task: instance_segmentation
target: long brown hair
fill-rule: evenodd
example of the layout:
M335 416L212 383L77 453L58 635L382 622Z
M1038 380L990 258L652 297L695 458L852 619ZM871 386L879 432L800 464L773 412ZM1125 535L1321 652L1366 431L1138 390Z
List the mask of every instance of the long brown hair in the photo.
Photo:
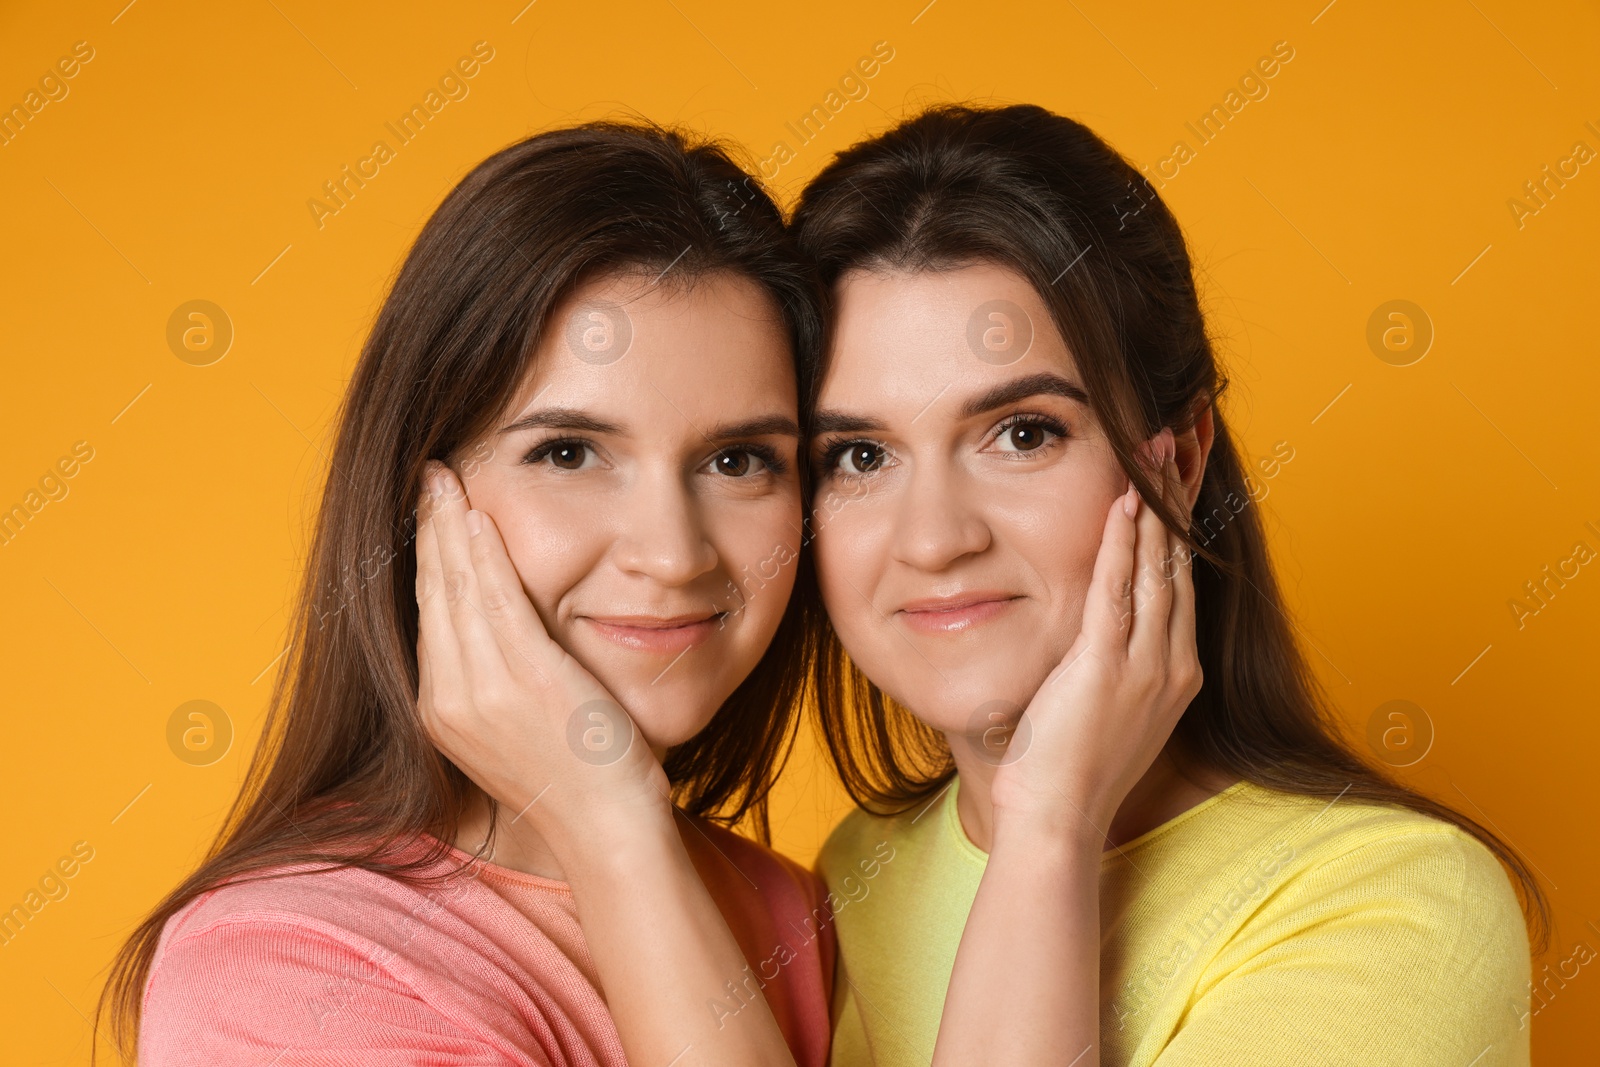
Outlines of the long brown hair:
M755 281L782 315L802 388L821 330L819 289L795 248L774 202L721 145L646 123L598 122L539 134L503 149L478 165L452 190L425 224L395 278L359 359L339 414L337 436L291 629L290 654L274 685L262 736L239 794L205 860L145 918L119 952L96 1011L111 1013L113 1039L125 1053L136 1049L143 990L163 927L184 905L224 882L270 876L268 868L305 863L360 867L413 881L445 854L472 790L469 780L433 747L416 717L418 612L415 597L415 505L426 460L454 461L512 403L555 304L590 278L623 271L670 272L669 285L721 270ZM765 840L767 794L791 747L806 680L816 602L800 594L792 599L765 656L696 737L671 750L664 764L679 808L693 814L749 825ZM810 589L808 555L797 564L798 589ZM439 837L420 856L412 848L427 832Z
M791 224L829 291L849 269L935 270L982 261L1012 268L1033 284L1076 360L1095 411L1124 471L1195 554L1197 639L1204 684L1173 733L1179 766L1225 773L1277 790L1321 798L1346 796L1398 805L1456 825L1486 845L1513 873L1542 952L1550 929L1548 903L1525 862L1502 839L1469 817L1404 785L1364 757L1343 737L1333 705L1307 665L1283 607L1247 469L1220 410L1213 410L1214 439L1196 505L1188 516L1162 500L1133 448L1166 425L1181 433L1226 390L1201 309L1186 243L1176 219L1140 172L1084 125L1033 105L982 108L936 106L839 154L804 190ZM861 673L827 623L814 669L822 734L847 791L859 805L882 812L906 810L941 790L956 772L945 738L898 706Z

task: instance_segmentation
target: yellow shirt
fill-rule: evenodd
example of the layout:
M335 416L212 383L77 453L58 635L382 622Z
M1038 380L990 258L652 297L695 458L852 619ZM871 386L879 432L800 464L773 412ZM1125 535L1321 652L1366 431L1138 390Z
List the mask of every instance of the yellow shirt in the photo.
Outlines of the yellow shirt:
M1101 858L1101 1064L1170 1067L1359 1065L1363 1067L1503 1067L1528 1064L1530 958L1526 927L1508 876L1488 848L1454 826L1406 809L1342 798L1333 802L1286 794L1241 781ZM840 957L835 989L833 1067L928 1065L958 945L987 857L966 837L956 812L957 783L924 808L886 819L855 810L832 833L817 861L835 905Z

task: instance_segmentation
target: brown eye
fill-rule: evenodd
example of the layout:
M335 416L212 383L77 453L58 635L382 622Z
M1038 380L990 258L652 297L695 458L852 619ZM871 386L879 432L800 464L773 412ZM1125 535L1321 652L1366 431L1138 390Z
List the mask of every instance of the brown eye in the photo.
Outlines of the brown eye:
M768 471L781 472L782 465L775 456L764 456L757 450L750 448L739 448L721 453L713 459L712 466L716 473L733 478L743 478L764 473Z
M1002 424L994 442L998 451L1014 455L1034 452L1046 447L1055 440L1066 436L1065 427L1036 417L1016 417Z
M582 440L555 440L535 447L526 456L523 462L530 465L540 465L546 463L556 468L569 471L576 471L588 467L593 451L592 446Z
M1007 433L1008 442L1014 451L1027 451L1035 449L1044 443L1044 437L1042 428L1034 424L1021 424L1010 429Z
M583 464L585 450L583 446L575 444L567 444L554 447L549 454L552 464L558 468L573 470L581 468Z
M722 453L715 461L718 472L733 477L741 477L748 473L752 464L752 458L749 453L741 452Z
M870 442L853 442L844 448L839 455L839 466L848 473L856 474L869 473L880 468L886 457L886 450L880 445Z

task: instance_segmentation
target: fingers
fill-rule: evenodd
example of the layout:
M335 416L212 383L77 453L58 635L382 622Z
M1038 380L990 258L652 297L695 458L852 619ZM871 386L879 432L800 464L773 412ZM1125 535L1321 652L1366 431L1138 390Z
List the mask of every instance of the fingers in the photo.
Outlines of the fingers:
M433 503L426 492L418 506L418 523L415 543L417 556L416 592L419 610L418 662L419 672L419 709L430 732L434 729L431 720L438 706L440 695L464 692L465 677L458 642L444 591L443 578L432 519Z
M1132 617L1132 584L1131 579L1136 541L1136 518L1128 513L1141 507L1138 494L1130 482L1128 490L1113 501L1108 511L1085 605L1082 632L1091 646L1097 646L1100 655L1118 659L1125 655L1127 630Z
M1137 543L1131 603L1133 617L1128 641L1129 655L1146 658L1164 655L1173 589L1168 575L1172 550L1170 532L1155 509L1145 505L1137 522ZM1171 429L1164 429L1150 444L1148 465L1164 500L1172 500L1172 488L1168 477L1171 458L1175 452Z
M494 521L486 512L473 511L468 514L469 550L475 571L482 610L507 657L518 657L545 680L551 655L558 651L529 599Z
M1168 644L1176 653L1196 656L1196 601L1193 580L1194 550L1175 535L1171 536L1174 543L1173 552L1165 572L1172 587L1172 599L1168 620ZM1175 487L1180 485L1178 470L1175 461L1169 465L1169 478Z
M440 464L430 464L428 478L433 490L431 518L428 523L436 548L440 579L440 600L444 601L464 677L470 687L457 691L484 693L500 689L506 675L505 656L491 624L481 607L481 590L468 542L467 513L469 509L465 491L452 471Z

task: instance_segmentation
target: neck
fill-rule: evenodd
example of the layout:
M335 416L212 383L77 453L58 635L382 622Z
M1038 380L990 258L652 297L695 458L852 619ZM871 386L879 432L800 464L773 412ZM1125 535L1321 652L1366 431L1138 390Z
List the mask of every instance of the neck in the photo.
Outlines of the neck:
M524 873L560 881L566 881L561 866L541 836L528 820L522 819L512 822L516 813L507 811L502 807L495 816L492 838L490 832L490 807L488 796L474 786L471 796L452 844L469 854L480 855L484 861Z
M486 862L527 874L559 881L568 881L561 865L541 834L536 830L531 821L501 807L495 816L491 841L490 822L491 807L488 795L476 786L469 786L471 793L452 844L469 854L478 855ZM668 751L667 746L651 743L650 748L658 762L664 762Z
M1198 784L1180 774L1169 752L1173 744L1170 740L1123 801L1109 827L1096 827L1103 839L1102 851L1113 849L1143 834L1182 813L1237 780L1223 775L1207 775ZM974 845L985 852L991 851L993 842L994 812L991 789L996 769L995 765L973 757L971 746L957 743L951 746L960 783L956 808L962 828Z

